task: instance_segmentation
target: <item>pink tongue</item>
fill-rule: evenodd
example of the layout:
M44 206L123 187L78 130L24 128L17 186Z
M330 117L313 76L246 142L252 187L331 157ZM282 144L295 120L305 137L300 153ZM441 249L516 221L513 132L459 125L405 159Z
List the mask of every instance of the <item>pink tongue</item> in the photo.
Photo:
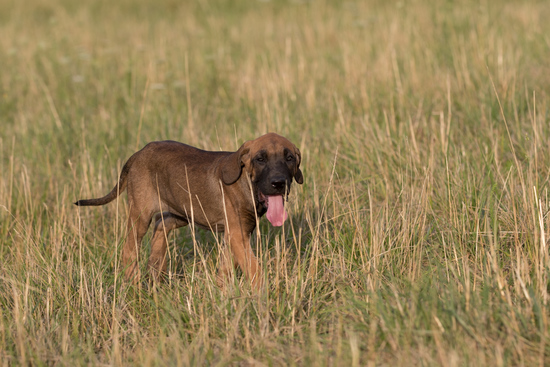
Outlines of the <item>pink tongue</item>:
M283 195L277 195L275 196L267 196L267 200L268 208L266 216L267 218L273 226L282 226L285 220L287 219L288 215L284 208L283 203Z

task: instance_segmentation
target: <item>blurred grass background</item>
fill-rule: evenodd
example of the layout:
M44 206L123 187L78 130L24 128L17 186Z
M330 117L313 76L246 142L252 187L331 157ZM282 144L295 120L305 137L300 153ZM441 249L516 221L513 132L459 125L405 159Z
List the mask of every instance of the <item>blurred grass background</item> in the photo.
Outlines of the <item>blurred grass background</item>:
M550 8L545 1L248 1L200 0L187 2L168 0L146 1L7 0L0 2L0 348L2 365L101 364L126 365L486 365L548 365L550 358L548 319L549 310L548 193L549 164ZM263 294L253 294L238 275L235 288L222 293L214 284L218 238L205 232L183 229L172 235L170 277L159 289L138 291L125 287L118 275L118 253L125 234L125 199L101 208L78 209L71 204L78 198L104 195L112 187L125 160L150 140L174 139L209 150L235 150L244 142L271 130L288 137L302 150L305 185L294 185L289 208L291 219L281 231L262 221L254 246L262 259L270 284Z

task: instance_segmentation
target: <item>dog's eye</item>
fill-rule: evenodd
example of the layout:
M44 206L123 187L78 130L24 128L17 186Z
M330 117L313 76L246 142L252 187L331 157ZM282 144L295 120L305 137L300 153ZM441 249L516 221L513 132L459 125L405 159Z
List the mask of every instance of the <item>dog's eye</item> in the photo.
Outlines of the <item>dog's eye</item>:
M261 157L257 157L256 160L257 162L261 163L265 163L266 159L265 161L265 158Z
M287 161L294 161L294 159L295 159L293 155L288 155L286 158Z

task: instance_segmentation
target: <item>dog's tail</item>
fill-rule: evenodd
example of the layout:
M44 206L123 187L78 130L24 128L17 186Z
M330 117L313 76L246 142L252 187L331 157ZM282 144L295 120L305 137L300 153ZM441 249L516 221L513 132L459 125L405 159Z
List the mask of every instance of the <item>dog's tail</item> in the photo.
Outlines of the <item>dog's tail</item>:
M124 165L120 175L119 181L111 191L111 192L104 196L100 198L79 200L74 203L77 206L97 206L104 205L112 201L118 197L126 188L127 184L127 176L130 169L131 164L133 160L133 155Z

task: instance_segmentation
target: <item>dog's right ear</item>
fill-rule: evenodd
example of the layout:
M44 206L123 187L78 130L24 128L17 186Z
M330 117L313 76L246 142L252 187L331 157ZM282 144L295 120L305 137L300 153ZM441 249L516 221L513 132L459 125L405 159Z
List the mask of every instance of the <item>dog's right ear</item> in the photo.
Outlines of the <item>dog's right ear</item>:
M248 142L245 142L239 149L239 150L225 157L221 161L221 178L224 184L229 185L233 184L240 178L245 161L248 155L249 151Z

